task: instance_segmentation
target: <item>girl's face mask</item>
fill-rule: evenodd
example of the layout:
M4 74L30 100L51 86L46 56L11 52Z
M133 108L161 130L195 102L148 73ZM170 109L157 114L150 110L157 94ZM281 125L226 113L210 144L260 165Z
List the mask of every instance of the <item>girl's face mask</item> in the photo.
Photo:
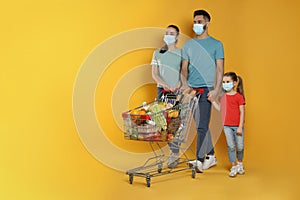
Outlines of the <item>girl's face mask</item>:
M231 91L232 90L234 86L233 82L230 82L226 83L222 83L222 86L225 91Z

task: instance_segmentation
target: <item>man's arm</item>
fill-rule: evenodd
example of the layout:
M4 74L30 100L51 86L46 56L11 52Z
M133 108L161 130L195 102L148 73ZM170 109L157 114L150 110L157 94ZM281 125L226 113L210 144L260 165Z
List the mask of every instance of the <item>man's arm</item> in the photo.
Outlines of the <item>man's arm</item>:
M222 82L224 71L224 59L217 59L216 62L216 82L215 89L209 92L208 95L208 100L212 101L210 102L214 101L217 96L221 90L222 86Z
M180 74L182 75L180 76L181 82L182 85L181 86L183 89L189 87L187 82L188 76L188 67L189 61L187 60L182 60L181 70Z

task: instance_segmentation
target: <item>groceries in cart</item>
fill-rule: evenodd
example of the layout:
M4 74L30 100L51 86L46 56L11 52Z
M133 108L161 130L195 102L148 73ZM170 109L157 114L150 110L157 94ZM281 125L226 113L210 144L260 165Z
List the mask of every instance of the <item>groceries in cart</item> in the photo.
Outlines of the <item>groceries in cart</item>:
M164 92L161 99L148 103L144 102L141 106L123 113L122 115L124 122L124 133L125 139L133 140L152 141L168 141L172 140L180 130L180 126L182 126L182 119L185 115L185 111L184 106L188 106L190 100L194 97L196 92L190 90L186 90L183 92L176 91L176 93L170 92Z

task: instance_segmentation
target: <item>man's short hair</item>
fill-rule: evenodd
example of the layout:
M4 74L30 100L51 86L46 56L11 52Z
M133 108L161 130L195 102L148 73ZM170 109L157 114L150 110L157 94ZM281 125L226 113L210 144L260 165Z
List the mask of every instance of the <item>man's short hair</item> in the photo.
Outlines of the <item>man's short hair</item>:
M204 10L198 10L194 11L194 17L199 15L203 15L204 18L209 21L211 20L211 18L209 14L209 13Z

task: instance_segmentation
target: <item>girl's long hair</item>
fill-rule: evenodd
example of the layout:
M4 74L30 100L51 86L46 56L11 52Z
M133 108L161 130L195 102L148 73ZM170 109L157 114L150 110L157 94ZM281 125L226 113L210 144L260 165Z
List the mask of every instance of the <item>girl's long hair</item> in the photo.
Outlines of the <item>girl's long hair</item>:
M245 100L245 95L243 85L243 79L239 76L237 76L235 72L228 72L223 75L225 76L231 77L232 80L238 83L237 88L237 92L239 92L244 98Z

